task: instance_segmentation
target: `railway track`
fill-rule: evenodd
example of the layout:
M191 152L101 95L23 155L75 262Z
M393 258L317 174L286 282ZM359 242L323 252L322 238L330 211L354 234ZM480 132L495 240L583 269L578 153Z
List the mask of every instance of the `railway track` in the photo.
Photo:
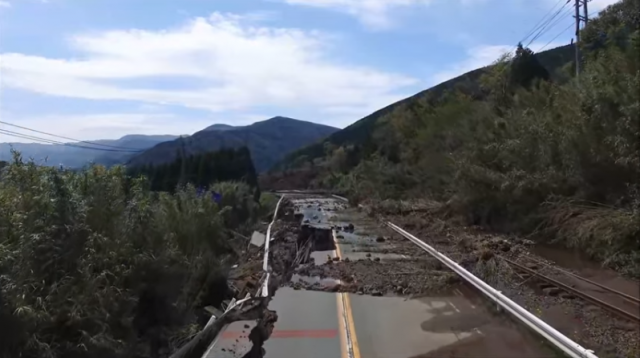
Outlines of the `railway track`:
M565 270L544 264L536 260L530 259L533 263L528 266L521 264L506 258L502 257L503 260L517 270L525 273L524 279L527 280L534 278L544 283L538 287L543 289L554 287L569 294L580 298L592 304L602 308L620 317L631 321L640 325L640 315L637 314L640 310L640 299L616 290ZM544 265L554 271L564 276L564 279L560 277L553 278L536 270L540 265ZM596 290L600 293L597 297L587 292L589 287ZM581 281L578 286L577 281ZM581 288L574 287L581 286Z

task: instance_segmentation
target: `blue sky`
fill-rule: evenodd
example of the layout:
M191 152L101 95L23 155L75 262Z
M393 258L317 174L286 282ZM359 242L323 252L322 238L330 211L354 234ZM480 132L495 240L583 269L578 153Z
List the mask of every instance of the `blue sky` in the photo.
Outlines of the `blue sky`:
M514 47L550 9L559 8L563 0L86 0L0 0L0 120L44 131L85 140L118 138L126 134L190 134L214 123L242 125L280 115L317 122L342 128L380 108L470 70L489 64ZM569 42L573 35L569 6L556 25L530 45L536 51L548 43L547 49ZM593 14L616 0L593 0L589 5ZM13 138L0 134L0 142L21 140Z

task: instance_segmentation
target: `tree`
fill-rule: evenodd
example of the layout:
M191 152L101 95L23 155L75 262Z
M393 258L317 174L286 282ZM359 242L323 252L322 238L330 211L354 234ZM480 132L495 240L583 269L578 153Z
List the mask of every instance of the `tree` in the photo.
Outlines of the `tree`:
M159 165L148 165L129 168L129 175L134 176L142 175L148 177L152 191L175 192L183 179L185 184L189 183L200 188L207 189L213 182L226 181L237 181L244 182L255 190L256 199L259 197L257 174L247 147L235 149L226 149L194 155L190 155L186 158L178 157L172 162Z
M547 70L538 61L533 51L519 43L517 47L516 52L511 64L511 87L517 86L521 86L529 89L535 80L539 79L547 81L551 78Z

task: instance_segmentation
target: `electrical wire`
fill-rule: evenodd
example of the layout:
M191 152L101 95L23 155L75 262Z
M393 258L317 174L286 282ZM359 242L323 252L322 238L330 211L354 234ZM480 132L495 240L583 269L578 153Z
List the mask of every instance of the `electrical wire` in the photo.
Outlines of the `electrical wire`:
M576 25L572 23L554 37L537 51L538 52L540 52L550 44L561 35L564 33L573 26Z
M564 1L565 1L565 4L557 11L561 11L562 8L567 5L570 0L558 0L558 1L536 24L532 30L530 30L528 34L518 42L522 43L526 41L526 40L543 26L545 20L549 14L551 14L556 7Z
M41 134L59 138L69 140L80 143L83 143L91 145L98 146L115 149L120 149L118 150L141 152L140 148L136 148L116 146L100 143L88 141L80 140L68 137L53 134L33 129L2 121L0 121L0 124L4 124L10 126L26 130ZM61 143L64 144L66 143Z
M571 13L572 13L572 9L568 9L562 14L558 13L551 19L547 23L529 42L527 45L528 48L532 43L538 39L543 35L552 29L564 19L567 18L565 17ZM555 18L555 21L552 20Z
M48 144L64 144L64 143L52 140L41 138L36 137L24 134L6 130L0 129L0 133L8 135L14 137L42 142Z
M134 151L128 150L119 150L113 149L99 148L84 146L70 143L66 143L59 141L33 136L25 134L2 129L0 129L0 133L10 136L23 139L32 140L47 144L53 144L82 149L100 151L113 152L136 153L140 153L144 150L138 150Z

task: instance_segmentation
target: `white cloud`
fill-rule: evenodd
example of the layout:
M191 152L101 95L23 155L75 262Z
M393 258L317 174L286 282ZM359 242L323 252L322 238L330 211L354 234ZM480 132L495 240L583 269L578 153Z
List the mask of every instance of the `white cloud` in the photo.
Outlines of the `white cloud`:
M608 6L619 2L623 0L590 0L588 3L588 8L590 15L594 15L598 12L604 9ZM547 5L557 5L558 0L546 0ZM570 7L573 8L574 0L570 0Z
M3 0L0 0L0 7L8 8L11 7L11 3L7 1Z
M470 48L467 52L467 57L463 60L453 64L447 68L434 74L428 81L430 85L435 85L456 77L473 70L490 65L499 59L505 54L514 52L516 46L504 45L483 45ZM561 42L552 42L547 44L546 42L534 42L528 47L535 52L539 52L542 47L546 50L566 44Z
M54 96L99 100L128 100L151 104L169 104L218 112L239 111L243 113L263 106L297 109L303 109L309 113L323 113L323 108L342 108L349 113L358 112L363 117L370 108L379 108L408 95L402 88L417 83L414 78L356 65L345 65L332 60L328 45L330 37L318 32L286 28L275 28L256 25L255 19L231 14L215 13L208 18L195 18L183 26L159 31L135 30L118 30L77 35L70 39L70 45L79 54L72 59L56 58L18 53L4 53L0 55L2 70L2 84L7 88L16 88ZM130 80L154 78L192 80L199 84L190 88L159 89L149 86L132 88ZM332 124L329 118L325 123Z
M457 5L458 4L466 6L484 3L491 0L271 0L283 2L290 5L298 5L311 7L328 9L345 13L357 18L361 23L370 28L375 29L385 29L391 27L393 24L391 17L394 10L419 6L427 6L438 2Z
M588 4L589 13L598 12L604 9L608 6L621 1L622 0L590 0Z
M431 3L432 0L281 0L289 5L301 5L313 7L331 9L347 13L357 18L365 25L375 28L384 28L390 26L389 12L393 9Z

